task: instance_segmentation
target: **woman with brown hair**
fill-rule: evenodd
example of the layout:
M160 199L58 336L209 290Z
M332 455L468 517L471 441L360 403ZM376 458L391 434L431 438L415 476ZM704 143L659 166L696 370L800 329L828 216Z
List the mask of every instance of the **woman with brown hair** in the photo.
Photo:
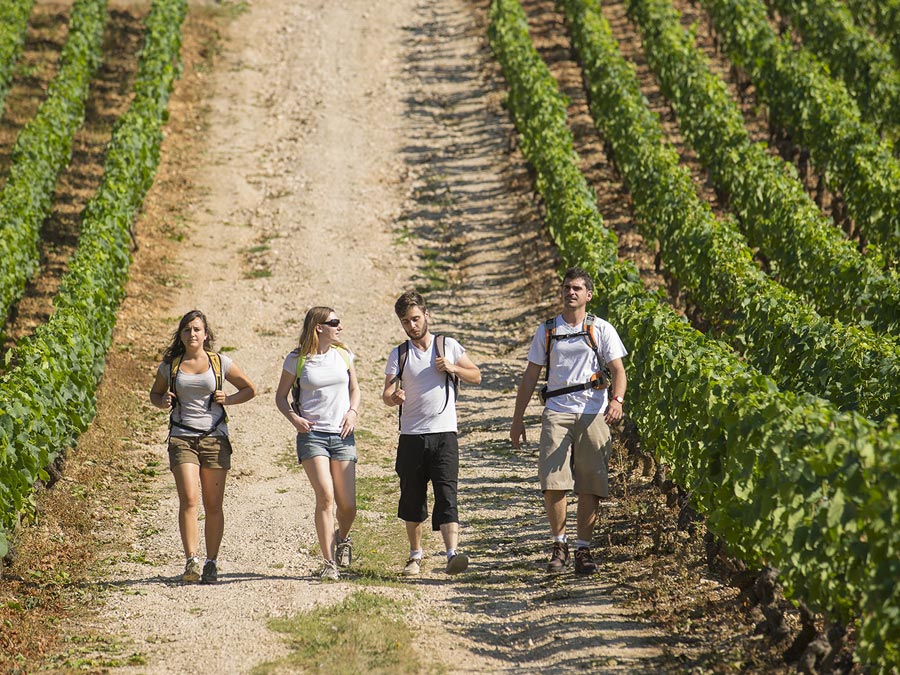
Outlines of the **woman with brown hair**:
M352 560L352 544L349 535L356 513L355 464L357 460L354 432L359 413L360 392L353 362L354 356L341 341L342 328L340 319L331 307L312 307L305 316L298 347L286 357L276 395L276 405L297 431L297 454L316 495L315 526L324 562L320 577L324 580L337 580L340 575L337 567L348 567ZM335 505L338 528L335 532Z
M217 557L224 530L223 502L226 477L231 465L232 448L228 437L227 418L224 407L247 402L255 396L255 386L229 357L211 350L214 338L204 314L198 310L192 310L183 316L164 355L150 393L151 404L162 409L171 409L168 446L170 468L174 476L179 498L179 528L187 562L181 581L214 583L218 580ZM206 561L201 570L199 554L198 507L201 497L205 515L204 533L206 548ZM223 390L223 381L231 383L238 391L227 395Z

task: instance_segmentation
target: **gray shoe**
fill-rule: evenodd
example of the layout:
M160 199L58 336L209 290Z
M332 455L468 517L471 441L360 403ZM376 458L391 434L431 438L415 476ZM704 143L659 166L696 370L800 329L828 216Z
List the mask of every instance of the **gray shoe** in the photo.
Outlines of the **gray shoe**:
M349 567L352 561L352 542L349 536L345 540L337 540L335 552L335 559L338 566L344 568Z
M403 570L402 575L407 577L419 575L420 571L420 567L421 559L415 558L410 558L407 562Z
M449 558L446 567L446 572L451 575L459 574L467 569L469 560L467 555L463 553L458 553Z
M324 561L323 569L320 574L320 579L323 581L334 581L339 580L340 574L334 561Z
M181 581L187 583L195 583L201 580L201 566L199 557L194 556L188 559L186 563L184 573L182 574Z

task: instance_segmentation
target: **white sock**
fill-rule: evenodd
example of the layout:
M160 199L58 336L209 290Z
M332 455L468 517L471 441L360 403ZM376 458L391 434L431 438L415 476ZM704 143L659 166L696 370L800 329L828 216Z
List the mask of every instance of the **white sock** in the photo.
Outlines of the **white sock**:
M412 550L411 548L410 553L410 559L421 560L423 557L423 549Z
M590 542L581 539L577 539L576 542L576 549L581 548L590 548Z
M207 558L206 561L206 563L210 563L211 562L215 564L216 563L216 559L211 559Z
M567 538L565 534L557 536L554 536L554 542L561 543L565 543L567 542Z
M446 556L448 560L450 559L457 554L457 550L455 549L448 549L446 552Z

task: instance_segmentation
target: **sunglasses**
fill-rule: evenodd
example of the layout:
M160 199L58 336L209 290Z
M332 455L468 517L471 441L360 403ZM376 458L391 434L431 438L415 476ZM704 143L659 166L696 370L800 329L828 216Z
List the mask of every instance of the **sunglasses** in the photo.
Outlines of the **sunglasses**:
M336 318L337 319L332 319L327 321L321 322L320 325L327 325L331 327L335 328L339 326L341 322L341 320Z

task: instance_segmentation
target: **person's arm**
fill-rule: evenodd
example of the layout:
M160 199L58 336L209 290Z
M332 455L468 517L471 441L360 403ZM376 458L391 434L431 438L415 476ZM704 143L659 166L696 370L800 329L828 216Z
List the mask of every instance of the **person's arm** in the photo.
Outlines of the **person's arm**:
M439 357L435 359L435 366L438 371L448 373L459 378L463 383L471 385L478 385L481 381L481 374L479 369L464 352L460 357L455 364L450 362L446 357Z
M405 391L401 389L396 375L391 375L386 375L382 397L383 402L388 406L397 406L402 405L405 400Z
M615 397L620 397L624 398L627 387L627 378L623 362L621 358L612 361L607 364L609 368L612 379L612 384L608 392L609 396L609 402L604 416L607 423L613 423L622 419L623 415L623 405Z
M282 370L275 397L276 408L288 419L299 433L308 433L315 424L298 415L292 408L288 400L295 380L295 375L287 371Z
M215 402L221 405L237 405L248 401L256 396L256 390L255 386L244 373L236 363L232 362L225 377L227 381L237 388L237 392L227 395L221 390L215 391Z
M168 409L172 407L174 395L169 389L168 381L162 369L159 369L149 395L151 404L160 409Z
M344 416L341 425L341 438L346 438L354 429L359 417L360 391L354 365L351 361L349 368L349 393L350 407Z
M529 361L518 388L513 416L510 431L510 437L513 447L518 449L521 441L527 441L524 420L524 414L539 379L542 366Z

